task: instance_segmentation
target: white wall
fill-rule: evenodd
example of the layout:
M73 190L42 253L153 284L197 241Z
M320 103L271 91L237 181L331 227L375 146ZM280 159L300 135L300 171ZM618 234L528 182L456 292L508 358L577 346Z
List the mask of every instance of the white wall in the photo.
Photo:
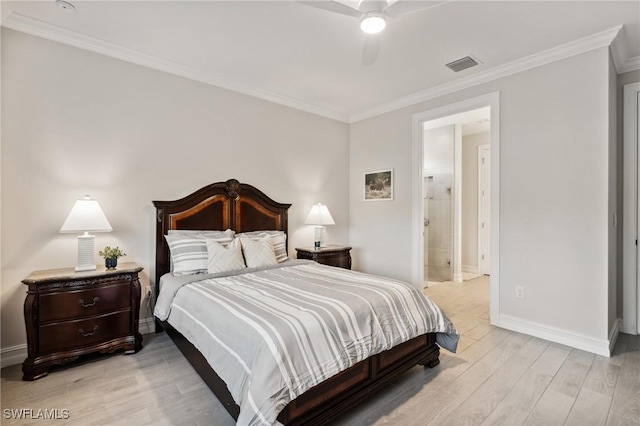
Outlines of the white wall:
M359 251L354 261L355 269L386 274L407 281L411 281L411 179L412 115L496 91L500 92L500 308L500 315L552 330L560 330L601 343L607 339L608 257L609 130L608 121L609 95L609 53L607 47L591 51L438 98L352 124L350 131L350 167L352 195L350 199L350 244ZM395 201L384 203L365 203L358 195L364 170L395 168ZM526 300L517 300L514 296L516 286L525 286Z
M115 232L96 235L96 250L107 244L119 245L128 255L123 261L135 261L143 265L142 286L146 285L153 273L155 230L153 200L175 200L207 184L232 178L254 185L277 201L293 204L289 212L290 255L296 246L309 245L313 237L313 228L302 224L310 206L318 201L327 204L336 222L335 226L327 227L327 241L348 244L348 154L348 125L253 98L2 28L2 202L2 298L1 313L3 349L25 343L23 305L26 287L20 281L33 270L75 266L77 244L75 236L58 232L75 199L88 194L99 201ZM143 301L141 316L151 316Z
M479 213L478 206L478 147L481 145L490 144L490 133L485 132L466 136L463 136L462 143L462 245L462 264L463 272L471 272L478 273L478 217Z

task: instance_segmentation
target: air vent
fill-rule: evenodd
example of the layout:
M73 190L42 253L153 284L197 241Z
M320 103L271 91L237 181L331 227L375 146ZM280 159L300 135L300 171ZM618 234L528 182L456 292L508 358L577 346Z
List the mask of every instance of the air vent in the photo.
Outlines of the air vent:
M459 72L474 66L478 65L478 61L471 57L472 56L468 56L446 64L446 66L455 72Z

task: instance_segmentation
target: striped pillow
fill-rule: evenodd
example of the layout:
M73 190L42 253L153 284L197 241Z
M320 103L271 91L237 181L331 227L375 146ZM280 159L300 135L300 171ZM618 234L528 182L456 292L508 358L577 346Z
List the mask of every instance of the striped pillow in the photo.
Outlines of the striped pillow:
M208 254L208 273L216 273L240 270L246 268L242 253L241 242L237 239L236 239L229 243L226 247L214 240L208 239L206 242Z
M254 231L242 233L236 236L246 236L252 239L258 239L263 237L266 235L270 236L273 247L276 257L278 263L286 261L288 257L286 246L286 240L287 236L284 231L270 230L265 231Z
M206 243L207 239L198 237L195 232L193 237L183 235L179 233L173 233L164 236L169 246L171 257L171 270L174 275L185 275L202 273L206 273L208 269L208 253ZM225 231L215 238L209 237L208 239L214 240L223 245L228 244L233 240L232 235Z
M278 263L275 255L271 241L271 236L266 235L258 239L253 239L245 237L240 238L242 249L247 267L258 267L272 265Z

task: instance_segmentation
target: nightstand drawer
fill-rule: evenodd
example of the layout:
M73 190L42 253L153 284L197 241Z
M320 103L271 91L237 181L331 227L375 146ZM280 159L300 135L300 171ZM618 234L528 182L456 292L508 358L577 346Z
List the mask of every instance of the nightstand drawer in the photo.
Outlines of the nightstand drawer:
M42 294L40 297L40 321L45 322L57 320L79 318L102 313L109 312L130 306L130 287L128 281L123 281L110 286L83 290L61 292Z
M351 257L350 253L351 247L332 245L327 245L326 247L316 248L296 248L298 259L305 259L312 260L321 264L349 269L351 269Z
M41 326L39 332L39 349L40 353L47 353L67 349L74 349L100 342L107 341L113 338L126 335L131 332L131 311L128 309L123 311L80 320L60 322Z

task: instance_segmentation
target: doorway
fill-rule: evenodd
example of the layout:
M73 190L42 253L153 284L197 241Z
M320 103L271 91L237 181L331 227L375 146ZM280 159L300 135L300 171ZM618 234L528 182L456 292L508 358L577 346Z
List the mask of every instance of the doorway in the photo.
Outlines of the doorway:
M491 147L489 143L478 146L478 191L477 195L478 227L478 249L477 253L478 257L478 275L491 275L491 270L490 257L491 259L490 241L491 217L490 213L491 205L491 187L490 183L491 169Z
M484 108L489 109L490 142L491 148L488 162L490 198L488 207L490 211L490 226L487 231L490 255L487 260L490 277L489 312L491 325L499 325L499 207L499 93L497 92L413 115L412 215L412 280L415 286L422 288L425 280L425 268L428 274L433 264L428 263L426 269L424 260L429 261L428 246L425 254L424 223L431 227L429 205L424 199L428 195L429 173L425 174L424 155L425 151L424 144L425 123L441 120L444 125L456 124L443 122L445 118ZM461 220L462 190L455 187L462 184L461 176L457 176L461 169L453 167L452 199L453 221L452 227L453 239L452 267L454 276L457 267L462 268ZM461 149L456 150L454 145L454 161L461 161ZM425 217L425 204L426 205L430 217ZM475 244L474 251L478 250L479 246ZM476 233L474 238L479 238L480 234ZM435 185L435 174L433 178ZM427 241L429 236L427 231Z
M424 231L425 287L443 282L459 282L485 275L490 275L490 141L490 107L485 107L424 122L423 152L424 158Z

